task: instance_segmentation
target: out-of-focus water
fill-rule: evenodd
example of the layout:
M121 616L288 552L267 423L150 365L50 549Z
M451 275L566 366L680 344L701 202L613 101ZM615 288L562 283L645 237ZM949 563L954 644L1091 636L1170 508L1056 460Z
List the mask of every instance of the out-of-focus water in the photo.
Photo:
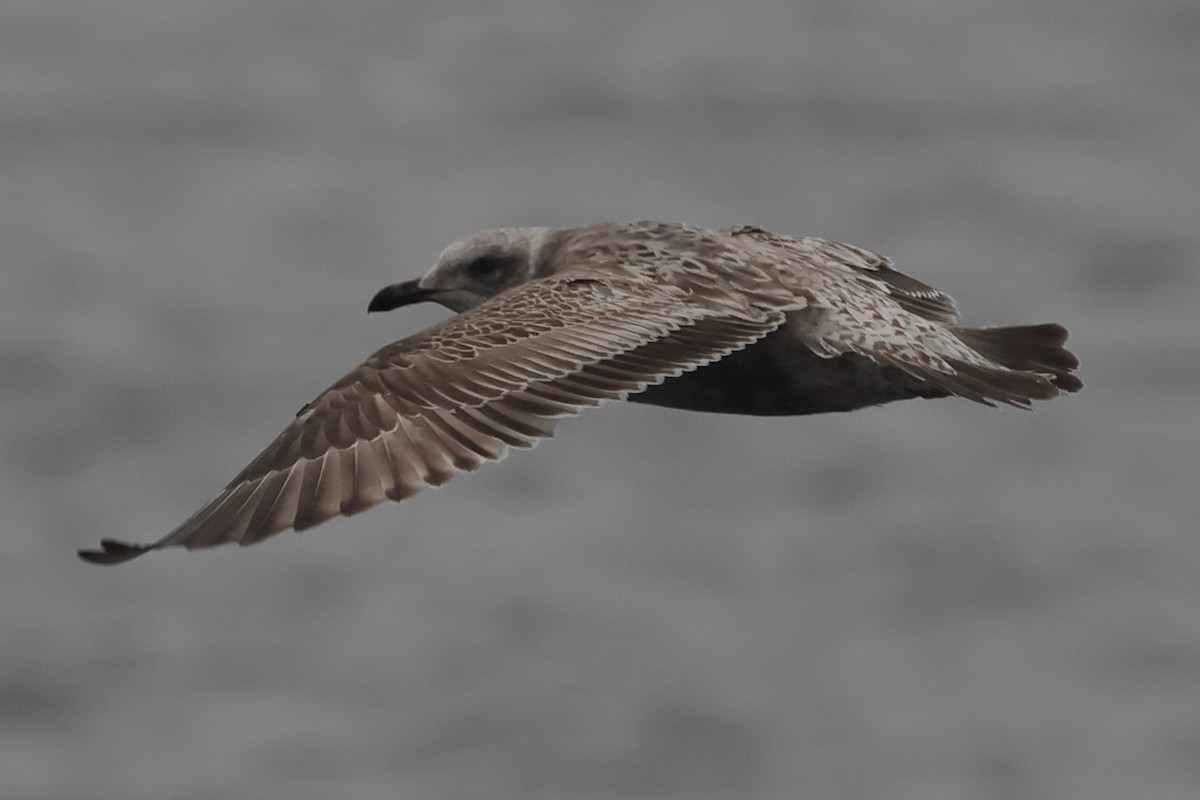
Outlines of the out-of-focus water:
M1192 798L1200 796L1200 277L1200 7L1193 2L612 3L492 2L17 2L0 8L0 488L0 795L16 798L913 798ZM902 404L842 417L773 420L726 418L615 404L564 425L556 440L410 501L245 550L155 554L119 570L85 566L73 554L103 537L155 539L212 496L310 397L376 347L444 316L431 307L366 318L365 303L381 285L422 273L445 243L485 227L648 217L715 225L743 222L843 239L892 255L903 269L954 294L973 324L1064 322L1083 361L1084 393L1021 414L948 401Z

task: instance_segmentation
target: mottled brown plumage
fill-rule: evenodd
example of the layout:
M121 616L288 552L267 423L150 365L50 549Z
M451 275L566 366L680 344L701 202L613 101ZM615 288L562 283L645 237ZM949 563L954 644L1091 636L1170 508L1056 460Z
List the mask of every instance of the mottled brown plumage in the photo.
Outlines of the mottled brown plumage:
M383 289L371 300L370 311L433 300L461 313L445 322L383 348L304 407L291 424L210 503L165 537L147 546L104 540L100 550L79 552L93 563L121 563L152 549L253 543L285 529L303 530L335 516L354 514L388 499L400 500L553 434L558 419L607 400L625 398L684 409L764 415L804 414L848 410L913 397L961 396L981 403L1021 405L1080 389L1075 357L1063 348L1067 331L1056 325L985 329L959 328L952 298L894 270L888 260L860 248L811 237L791 238L748 226L709 230L668 223L610 223L574 229L516 228L485 232L447 248L427 276Z

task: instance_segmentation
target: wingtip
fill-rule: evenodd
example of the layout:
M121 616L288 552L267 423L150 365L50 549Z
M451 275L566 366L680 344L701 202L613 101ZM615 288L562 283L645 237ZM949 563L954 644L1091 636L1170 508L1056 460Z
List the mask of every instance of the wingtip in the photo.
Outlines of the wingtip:
M153 548L148 546L132 544L110 539L105 539L101 541L99 550L80 550L76 553L83 561L94 564L109 565L123 563L138 557Z

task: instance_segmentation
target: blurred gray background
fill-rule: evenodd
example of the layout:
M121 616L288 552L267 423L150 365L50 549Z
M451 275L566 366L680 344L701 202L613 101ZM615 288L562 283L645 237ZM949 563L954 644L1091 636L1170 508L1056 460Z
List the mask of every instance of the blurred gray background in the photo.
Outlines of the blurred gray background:
M1193 0L1095 0L760 3L7 0L0 9L0 501L0 794L7 798L888 798L893 800L1200 797L1200 278L1200 6ZM727 418L616 404L564 424L557 439L408 502L245 549L156 554L119 570L86 566L73 553L105 536L154 540L210 498L307 400L377 347L446 316L428 307L367 318L365 303L380 286L422 273L448 241L504 223L566 225L645 216L713 226L744 222L849 241L891 255L904 270L956 295L970 324L1065 323L1083 363L1084 392L1025 413L950 401L913 402L841 416L786 419Z

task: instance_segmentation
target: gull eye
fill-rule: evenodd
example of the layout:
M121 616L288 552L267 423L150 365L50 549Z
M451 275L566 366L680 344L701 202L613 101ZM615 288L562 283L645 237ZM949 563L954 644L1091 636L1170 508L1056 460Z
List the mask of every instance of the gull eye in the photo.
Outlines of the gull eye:
M472 261L468 269L472 276L483 279L489 279L494 278L500 274L504 269L506 265L505 260L494 256L483 256Z

